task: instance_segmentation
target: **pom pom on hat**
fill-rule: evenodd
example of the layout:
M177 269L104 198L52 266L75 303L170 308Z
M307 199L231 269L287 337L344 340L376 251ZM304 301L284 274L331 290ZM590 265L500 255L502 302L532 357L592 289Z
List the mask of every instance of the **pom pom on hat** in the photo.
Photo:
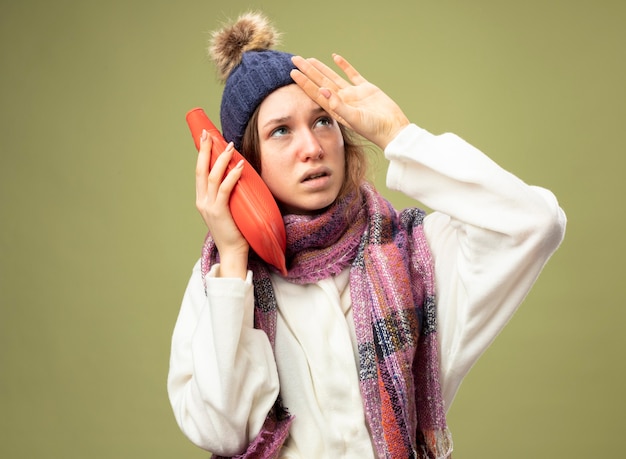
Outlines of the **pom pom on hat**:
M235 148L240 149L243 134L250 118L262 100L278 88L294 83L290 76L290 71L295 68L291 60L292 54L270 49L277 45L280 35L271 25L266 17L259 13L246 13L238 18L232 25L227 25L217 31L213 32L208 51L217 68L220 79L225 82L220 113L223 134L226 140L234 142Z
M266 17L258 13L249 12L240 16L235 23L213 32L208 50L209 55L216 65L220 81L225 82L233 69L240 63L244 52L254 50L268 50L279 44L280 34L269 22Z

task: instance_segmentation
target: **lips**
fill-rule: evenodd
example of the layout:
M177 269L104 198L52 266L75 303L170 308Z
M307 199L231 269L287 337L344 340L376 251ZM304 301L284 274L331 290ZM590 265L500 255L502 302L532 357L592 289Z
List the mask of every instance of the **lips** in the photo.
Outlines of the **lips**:
M328 169L324 168L317 168L317 169L309 171L301 177L301 182L305 182L323 177L329 176L330 175L330 171Z
M315 174L305 178L304 181L304 182L318 178L326 176L326 174L325 173L321 173L319 174Z

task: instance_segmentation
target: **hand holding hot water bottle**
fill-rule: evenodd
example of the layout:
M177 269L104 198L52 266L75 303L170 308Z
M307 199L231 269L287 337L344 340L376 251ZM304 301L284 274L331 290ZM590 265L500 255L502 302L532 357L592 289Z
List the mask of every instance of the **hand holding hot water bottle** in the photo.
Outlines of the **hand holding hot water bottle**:
M286 233L281 213L271 193L260 176L238 151L234 151L233 157L228 165L227 171L231 170L240 160L244 159L244 167L239 181L232 192L229 203L233 219L250 246L263 260L279 269L281 273L286 274L285 252L286 248ZM219 131L201 108L194 108L187 113L186 118L188 124L197 149L200 148L200 137L204 128L213 140L209 168L212 168L217 157L226 149L227 143Z

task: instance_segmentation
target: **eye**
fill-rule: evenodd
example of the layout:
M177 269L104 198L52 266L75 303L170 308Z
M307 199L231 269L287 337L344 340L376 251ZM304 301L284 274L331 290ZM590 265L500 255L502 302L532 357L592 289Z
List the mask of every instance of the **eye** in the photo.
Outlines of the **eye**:
M323 126L325 127L330 126L333 124L333 120L332 118L327 116L323 116L318 119L315 124L317 126Z
M283 126L280 126L271 131L270 136L271 137L280 137L285 135L289 132L288 131L287 127Z

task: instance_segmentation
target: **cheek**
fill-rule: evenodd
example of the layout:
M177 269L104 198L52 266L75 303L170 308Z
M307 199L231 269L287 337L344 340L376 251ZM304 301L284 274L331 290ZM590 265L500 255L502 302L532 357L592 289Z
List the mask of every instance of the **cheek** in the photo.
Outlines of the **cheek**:
M336 157L336 162L343 165L345 169L346 161L346 155L344 142L343 137L339 136L341 137L339 139L335 141L332 151L337 152L335 153Z
M343 137L338 127L337 130L332 140L331 147L333 151L340 152L339 155L345 162L345 146Z
M261 177L272 191L274 191L277 185L281 183L280 177L284 175L287 171L287 167L283 155L275 155L270 152L265 152L261 151L260 159L261 167Z

